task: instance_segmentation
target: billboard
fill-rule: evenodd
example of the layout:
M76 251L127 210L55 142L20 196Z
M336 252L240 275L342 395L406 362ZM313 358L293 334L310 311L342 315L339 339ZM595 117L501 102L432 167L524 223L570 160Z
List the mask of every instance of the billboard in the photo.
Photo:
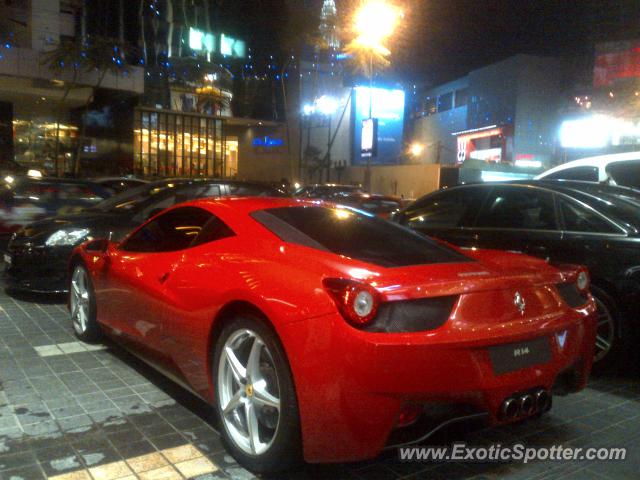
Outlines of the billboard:
M625 42L608 42L597 46L594 67L594 87L602 87L609 86L621 80L628 79L640 79L640 40Z
M405 100L405 91L379 88L355 87L353 97L353 127L354 137L352 155L352 165L361 166L366 165L368 161L375 165L398 164L403 150L403 135ZM362 150L362 141L363 121L371 117L377 119L377 155L368 157Z
M218 54L235 58L244 58L246 55L246 43L242 40L231 37L222 33L219 35L214 33L208 32L193 28L189 28L189 46L193 51L211 54Z

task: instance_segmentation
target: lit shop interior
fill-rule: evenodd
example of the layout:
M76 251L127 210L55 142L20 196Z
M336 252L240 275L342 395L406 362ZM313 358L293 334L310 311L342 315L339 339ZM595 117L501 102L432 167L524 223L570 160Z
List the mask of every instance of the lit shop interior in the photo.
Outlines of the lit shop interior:
M134 130L134 173L147 177L187 176L192 177L202 176L231 178L237 176L238 164L238 138L225 135L225 119L173 111L137 109L135 113Z
M35 119L27 120L13 119L15 161L26 168L43 169L49 172L55 172L56 168L63 171L70 170L77 147L78 129L75 125L57 124L52 121ZM58 165L54 164L57 153Z

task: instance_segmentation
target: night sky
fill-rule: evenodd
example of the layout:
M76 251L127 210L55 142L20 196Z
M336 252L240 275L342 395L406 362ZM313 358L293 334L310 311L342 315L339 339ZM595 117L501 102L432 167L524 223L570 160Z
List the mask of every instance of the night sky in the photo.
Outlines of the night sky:
M518 53L527 53L545 55L564 55L588 58L596 41L640 38L640 0L463 0L396 0L406 13L404 25L397 33L390 46L394 54L394 67L405 80L429 84L437 84L459 77L471 70ZM293 0L288 3L292 9L301 9L308 12L319 11L322 0ZM339 16L344 18L358 0L336 0Z

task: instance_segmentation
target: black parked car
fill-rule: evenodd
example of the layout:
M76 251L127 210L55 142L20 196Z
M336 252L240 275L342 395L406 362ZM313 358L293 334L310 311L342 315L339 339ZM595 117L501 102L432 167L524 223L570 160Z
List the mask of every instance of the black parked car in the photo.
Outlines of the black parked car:
M78 212L86 208L94 206L112 195L111 191L96 183L84 180L57 178L34 178L26 176L6 176L4 185L0 185L0 246L4 250L12 233L34 221L47 217Z
M583 182L553 181L530 181L509 183L489 183L458 186L426 195L395 216L395 220L418 231L462 247L490 248L521 252L546 259L555 264L570 263L587 265L592 278L592 291L599 308L599 321L595 360L610 364L637 333L639 324L640 302L640 192L630 189Z
M148 183L148 181L141 179L133 177L101 177L93 179L93 181L109 190L114 194L120 193L126 190L139 186L143 185Z
M60 293L68 290L68 280L67 263L73 248L87 239L99 237L109 237L117 241L147 219L166 208L178 203L204 197L237 196L288 196L283 190L257 183L203 179L172 179L150 183L130 189L80 213L49 218L28 225L14 234L9 243L5 259L5 275L8 288L38 292Z
M364 194L364 190L360 186L333 184L315 184L303 186L294 191L294 196L298 197L338 201L343 198L351 195Z

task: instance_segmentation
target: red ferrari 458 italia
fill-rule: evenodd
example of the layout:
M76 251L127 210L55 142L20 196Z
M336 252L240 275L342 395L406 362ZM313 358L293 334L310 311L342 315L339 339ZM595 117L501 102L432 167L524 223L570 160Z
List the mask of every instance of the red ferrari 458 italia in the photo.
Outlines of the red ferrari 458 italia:
M459 250L361 211L308 200L249 198L196 201L176 206L151 219L118 244L98 239L79 246L71 259L70 312L78 338L95 342L104 332L213 405L220 417L220 430L230 452L246 467L260 472L282 469L303 458L309 462L353 461L374 457L385 448L421 441L444 424L464 419L484 419L490 423L514 422L549 410L552 393L576 392L585 386L591 367L595 336L595 310L586 270L579 267L556 268L532 257L496 251Z

